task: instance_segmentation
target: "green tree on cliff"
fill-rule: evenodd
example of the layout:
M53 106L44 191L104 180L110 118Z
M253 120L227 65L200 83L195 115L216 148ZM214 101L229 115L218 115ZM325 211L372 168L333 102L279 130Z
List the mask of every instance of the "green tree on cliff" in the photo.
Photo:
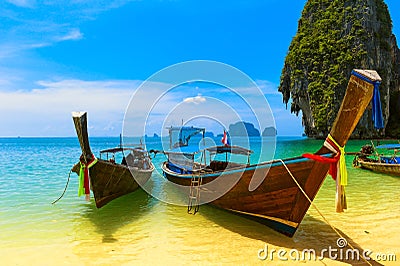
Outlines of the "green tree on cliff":
M286 104L292 99L291 112L298 114L302 109L306 135L312 136L323 136L327 134L335 118L345 91L350 73L353 68L371 68L376 70L385 77L386 66L380 62L377 54L384 55L389 59L391 54L390 39L392 35L392 22L386 5L383 0L309 0L303 9L302 16L299 21L297 34L293 39L286 57L279 90L283 95L283 99ZM380 51L370 51L375 49ZM308 110L310 114L305 114Z

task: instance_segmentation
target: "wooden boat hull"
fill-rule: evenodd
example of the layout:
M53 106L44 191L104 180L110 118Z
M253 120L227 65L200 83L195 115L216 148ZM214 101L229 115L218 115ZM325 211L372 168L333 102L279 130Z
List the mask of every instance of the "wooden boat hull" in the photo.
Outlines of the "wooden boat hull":
M95 199L96 207L100 208L115 199L135 191L140 187L139 183L144 185L150 178L154 169L153 165L149 170L129 169L128 167L110 162L102 159L98 159L97 163L89 169L90 187L93 193ZM79 163L74 166L73 171L79 175L80 164Z
M89 168L89 172L90 188L94 195L96 205L97 209L102 207L111 201L117 198L137 190L140 186L139 184L144 184L149 180L154 169L154 166L150 160L147 168L146 169L119 164L108 160L98 159L96 163ZM93 155L90 148L87 127L87 114L78 112L79 113L73 113L73 118L76 130L82 151L82 158L87 161L90 161ZM79 161L73 168L72 170L79 175L80 167Z
M366 161L358 157L357 162L361 168L369 170L376 172L381 173L398 176L400 176L400 164L392 164L382 163L371 161Z
M272 165L267 163L247 166L243 171L233 170L229 170L207 175L206 173L202 178L203 184L200 198L202 202L208 202L214 196L211 194L223 191L223 187L213 186L207 186L216 179L238 180L238 182L224 195L210 202L211 205L221 208L252 219L262 223L288 236L293 236L309 207L310 203L305 197L296 184L281 162L274 162ZM303 188L312 201L313 200L324 180L329 169L329 165L304 158L284 160L291 173L295 176L297 181ZM177 184L184 186L190 186L191 178L184 178L168 170L165 162L162 168L168 180ZM265 179L255 190L249 191L250 183L255 174ZM223 186L225 182L221 181L219 186ZM325 174L317 174L319 178L315 178L317 172Z
M304 158L287 159L283 161L291 173L289 173L283 163L278 161L247 166L240 171L228 169L220 173L209 174L205 173L201 175L204 183L200 193L201 202L207 202L218 207L253 219L269 226L277 231L289 236L293 236L311 204L310 200L314 199L327 175L330 165L328 164ZM375 71L363 70L355 70L361 77L356 74L351 75L346 93L336 119L332 127L330 134L339 146L343 148L372 98L374 87L373 82L380 81L380 77ZM208 192L213 190L207 188L213 178L216 181L217 177L238 180L230 190L221 197L207 201ZM164 175L172 182L185 186L190 186L190 180L188 175L183 175L168 169L168 162L163 164ZM327 147L323 146L315 155L324 155L332 153ZM251 181L254 178L262 180L258 187L252 188ZM299 186L303 189L309 200L305 196ZM298 186L293 178L298 182Z

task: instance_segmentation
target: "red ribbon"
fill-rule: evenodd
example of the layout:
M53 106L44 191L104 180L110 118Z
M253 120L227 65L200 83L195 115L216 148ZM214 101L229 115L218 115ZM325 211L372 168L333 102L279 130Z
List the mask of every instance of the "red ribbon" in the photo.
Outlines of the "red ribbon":
M340 152L338 152L333 158L325 157L320 155L312 154L307 153L302 155L304 157L316 161L324 163L329 163L330 165L329 173L332 177L335 181L336 180L337 174L337 165L340 158Z
M84 158L83 153L80 158L80 163L84 165L84 184L85 193L86 195L90 194L89 177L89 165L95 161L96 159L93 153L92 155L92 159L89 161L85 163L85 162Z

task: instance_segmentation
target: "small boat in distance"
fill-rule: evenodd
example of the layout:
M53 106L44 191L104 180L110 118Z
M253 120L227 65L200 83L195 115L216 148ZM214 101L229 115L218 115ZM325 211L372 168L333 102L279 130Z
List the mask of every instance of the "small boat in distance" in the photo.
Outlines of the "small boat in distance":
M72 114L75 127L81 148L82 154L78 163L74 165L72 171L76 173L80 176L80 189L78 195L86 194L87 198L90 192L88 187L92 190L97 208L101 208L112 200L137 190L140 186L146 183L152 174L154 167L148 153L141 145L125 147L121 143L119 147L104 150L100 151L100 158L96 158L92 152L90 147L87 129L87 112L73 112ZM122 152L122 160L118 164L115 155Z
M376 146L375 148L373 144L371 145L364 145L361 149L355 156L353 162L353 166L377 172L391 175L400 176L400 156L397 154L400 149L400 144L385 144ZM389 150L393 151L391 155L389 155L386 153L379 153L378 150Z
M195 213L198 209L199 204L208 203L219 208L250 218L268 226L279 232L291 237L294 235L322 184L333 163L338 172L337 177L337 211L342 211L346 208L343 185L340 181L342 173L337 166L337 161L344 159L344 146L372 98L375 84L381 80L377 72L372 70L353 70L348 85L343 101L330 133L321 149L314 154L281 160L280 159L254 164L247 162L241 163L219 160L215 160L216 156L207 161L206 153L215 154L241 154L249 156L252 151L236 146L220 146L194 150L190 149L185 138L179 138L184 142L171 147L181 149L164 152L167 156L167 160L162 164L162 169L167 179L185 188L189 196L188 211L193 207ZM224 191L224 186L231 186L226 190ZM214 196L223 191L217 198Z

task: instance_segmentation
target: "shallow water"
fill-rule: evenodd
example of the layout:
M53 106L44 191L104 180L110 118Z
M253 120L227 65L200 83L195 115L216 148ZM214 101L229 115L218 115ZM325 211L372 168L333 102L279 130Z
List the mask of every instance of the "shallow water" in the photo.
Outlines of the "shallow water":
M340 262L333 260L325 252L322 259L293 261L289 254L295 257L295 250L312 249L319 255L326 248L337 248L337 235L330 225L336 228L353 246L361 251L368 249L373 251L371 257L383 264L395 264L399 262L378 260L376 255L396 255L396 260L400 261L400 247L398 239L400 232L400 178L352 168L352 156L348 156L349 183L347 187L348 210L342 214L335 213L335 182L328 176L314 202L327 220L329 225L312 206L293 238L288 238L258 223L209 206L201 206L198 215L187 215L185 206L175 206L161 202L140 190L116 200L98 210L93 203L77 197L77 176L72 172L67 191L62 199L55 205L50 204L63 192L71 167L80 155L79 142L74 138L2 138L0 142L0 158L2 162L0 184L0 247L1 265L125 265L148 264L262 264L289 265L296 263L307 263L313 265L362 264L356 260ZM322 145L322 141L299 138L278 138L275 157L282 158L297 156L304 152L314 152ZM99 150L118 145L119 138L92 138L91 145L94 153L98 154ZM262 260L258 257L259 251L267 246L269 253L272 249L286 251L286 261L279 259L276 252ZM163 194L163 182L156 170L148 186ZM366 141L348 141L347 152L357 151ZM158 169L165 157L157 155L153 162ZM148 149L159 148L156 143L148 142ZM257 153L257 141L252 141L252 147Z

